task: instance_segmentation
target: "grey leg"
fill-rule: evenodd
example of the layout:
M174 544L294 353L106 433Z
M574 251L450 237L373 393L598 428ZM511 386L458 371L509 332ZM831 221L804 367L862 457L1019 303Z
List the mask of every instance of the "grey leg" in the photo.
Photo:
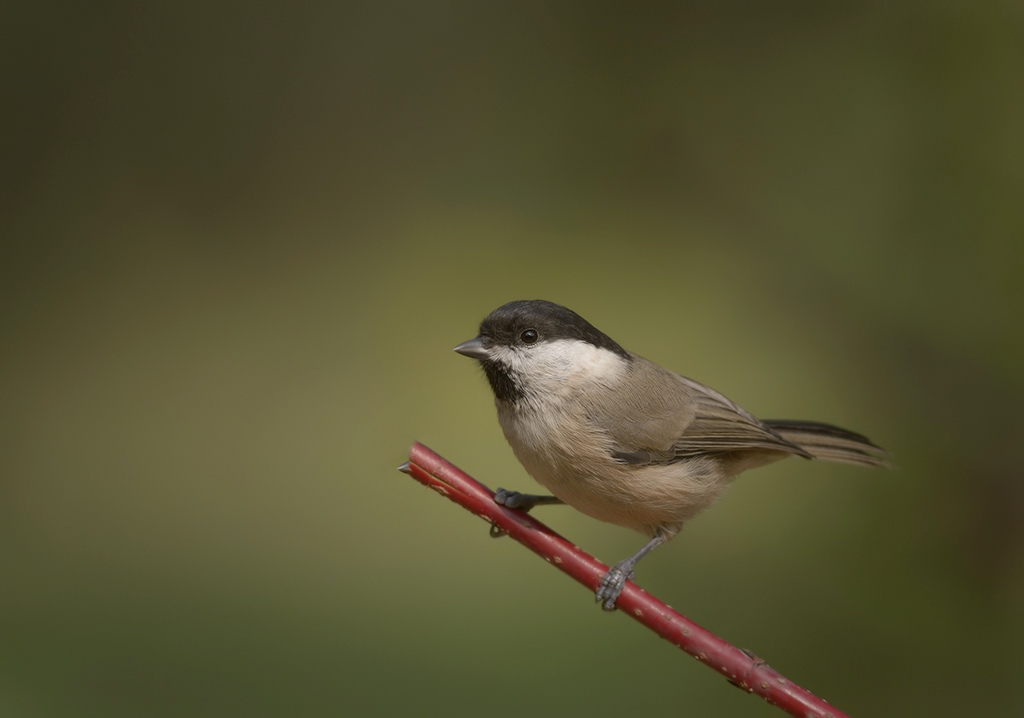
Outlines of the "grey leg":
M624 587L626 580L632 579L634 575L634 569L639 560L652 550L667 540L660 532L633 556L616 564L606 573L602 579L595 597L596 601L602 603L603 610L610 611L615 610L615 604Z
M519 509L527 511L538 505L559 504L564 503L555 496L533 495L498 488L494 497L495 502L508 508L513 509Z

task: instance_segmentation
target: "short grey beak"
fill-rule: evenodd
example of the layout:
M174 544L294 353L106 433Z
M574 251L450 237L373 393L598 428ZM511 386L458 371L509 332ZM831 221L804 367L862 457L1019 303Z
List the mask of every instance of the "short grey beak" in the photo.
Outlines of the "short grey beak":
M455 347L454 351L465 356L479 360L484 360L490 358L490 352L485 348L481 337L478 337L464 342Z

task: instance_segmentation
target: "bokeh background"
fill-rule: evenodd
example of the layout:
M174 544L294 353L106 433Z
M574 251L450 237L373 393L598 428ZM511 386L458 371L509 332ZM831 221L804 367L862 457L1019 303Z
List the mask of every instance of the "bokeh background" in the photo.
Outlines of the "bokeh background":
M534 489L503 441L484 379L472 362L450 352L492 308L515 298L546 298L571 306L630 349L715 387L761 417L823 419L867 434L896 455L894 473L791 460L744 476L722 501L640 565L640 585L855 716L1024 716L1024 414L1024 5L1012 2L673 3L345 2L99 3L9 2L0 7L0 237L0 712L3 716L780 715L620 615L601 613L583 589L509 540L491 541L485 524L394 471L418 439L492 486ZM643 538L556 506L538 511L556 529L609 563L635 552Z

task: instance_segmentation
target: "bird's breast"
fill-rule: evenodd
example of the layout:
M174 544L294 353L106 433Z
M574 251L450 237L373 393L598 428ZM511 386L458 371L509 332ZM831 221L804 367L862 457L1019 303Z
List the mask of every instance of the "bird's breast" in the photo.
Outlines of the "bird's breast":
M594 518L624 526L651 535L658 530L676 531L681 523L715 500L721 487L717 476L707 468L684 462L665 466L629 466L616 461L612 455L614 449L607 435L573 414L547 408L499 405L499 422L517 458L532 477L565 503Z

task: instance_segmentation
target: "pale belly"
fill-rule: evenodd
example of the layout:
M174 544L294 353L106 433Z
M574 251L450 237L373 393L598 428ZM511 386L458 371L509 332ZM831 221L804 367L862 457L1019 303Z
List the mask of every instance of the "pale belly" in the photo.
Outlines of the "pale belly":
M715 501L728 482L714 459L698 459L667 465L630 466L615 461L605 440L588 427L560 422L556 428L537 421L521 422L513 415L499 416L506 436L516 456L530 475L565 503L594 518L627 527L647 535L661 531L670 535L676 533L684 522Z

